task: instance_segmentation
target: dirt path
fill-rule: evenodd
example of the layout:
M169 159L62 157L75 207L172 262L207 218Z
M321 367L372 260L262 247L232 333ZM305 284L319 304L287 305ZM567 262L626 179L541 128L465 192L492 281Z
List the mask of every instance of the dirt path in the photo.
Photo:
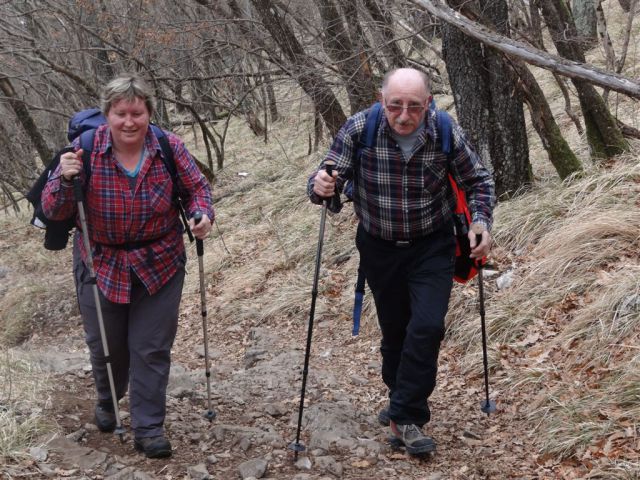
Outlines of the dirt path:
M52 336L41 333L23 349L47 355L52 346L61 357L49 363L61 365L64 358L76 358L66 362L65 372L56 374L48 415L57 420L63 433L78 445L107 455L85 462L87 451L74 452L68 442L47 447L47 458L13 470L33 477L100 478L203 478L226 479L241 478L248 461L255 461L258 478L302 480L327 478L380 479L558 478L553 472L553 465L538 465L535 450L519 421L519 411L525 407L517 396L511 399L497 391L500 411L489 418L478 409L482 398L482 378L467 378L458 371L457 352L445 344L442 354L438 388L431 401L434 417L428 429L438 442L438 453L425 459L415 458L389 448L386 429L376 423L376 413L386 402L386 393L380 380L377 331L368 325L359 337L351 338L347 321L334 321L326 314L319 316L315 330L302 439L308 448L296 466L287 445L295 438L302 360L306 326L303 322L283 327L267 324L255 328L244 324L222 325L213 320L211 341L213 402L218 417L210 424L203 416L207 406L203 367L200 318L184 313L174 352L174 364L168 399L167 433L173 444L174 456L167 460L148 460L134 451L130 437L122 444L114 435L98 433L92 425L93 387L77 317L71 318L71 334ZM124 424L128 428L127 403L123 402Z

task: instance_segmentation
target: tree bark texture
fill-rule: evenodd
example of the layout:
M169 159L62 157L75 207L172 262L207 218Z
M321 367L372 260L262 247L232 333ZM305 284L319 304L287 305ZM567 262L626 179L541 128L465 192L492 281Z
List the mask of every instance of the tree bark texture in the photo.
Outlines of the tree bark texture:
M317 4L324 27L323 42L325 52L331 58L339 72L347 92L352 114L364 109L371 105L375 99L376 91L370 70L365 69L365 65L360 62L360 52L355 49L345 27L342 16L332 0L318 0Z
M592 156L596 159L601 159L616 155L628 150L629 146L608 109L603 99L592 85L582 80L572 79L574 85L577 91L584 117L587 134ZM540 6L558 53L565 58L579 62L584 63L585 59L582 49L575 40L576 36L575 24L567 7L562 0L537 0Z
M594 45L597 41L597 29L595 0L572 0L572 11L575 22L578 38L584 47L589 47Z
M622 9L626 12L630 12L630 7L634 0L618 0L618 2Z
M583 170L582 165L564 138L541 88L533 75L523 63L515 61L513 65L521 81L520 88L523 93L523 97L529 108L532 123L537 132L548 155L550 161L561 179L565 179L570 175Z
M258 12L265 27L291 64L291 75L296 79L303 90L312 100L327 126L332 136L335 136L347 119L337 99L328 84L315 68L301 44L297 40L292 29L270 0L250 0Z
M53 154L24 103L18 98L15 90L9 79L5 77L0 77L0 89L4 95L26 133L32 141L44 166L48 165L53 157Z
M532 173L528 155L528 146L522 101L516 89L514 75L501 56L448 24L443 30L443 53L453 92L460 124L470 137L485 164L492 166L498 196L510 195L532 180ZM474 4L504 30L507 29L507 11L505 2L483 0Z

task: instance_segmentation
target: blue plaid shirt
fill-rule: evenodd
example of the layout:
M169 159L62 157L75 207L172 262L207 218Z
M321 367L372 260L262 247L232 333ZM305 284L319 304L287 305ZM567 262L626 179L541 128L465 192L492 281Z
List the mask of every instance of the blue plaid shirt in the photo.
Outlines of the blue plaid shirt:
M365 148L358 162L355 157L358 142L366 122L367 109L350 117L340 130L319 169L329 160L335 161L338 174L337 188L340 193L346 180L352 180L354 210L364 229L373 236L387 240L410 240L425 236L450 222L455 208L455 200L447 177L450 172L459 185L467 194L467 199L473 222L482 224L490 230L492 222L492 211L495 204L494 183L491 175L467 140L462 130L455 122L452 126L453 142L451 156L442 153L435 122L435 111L429 111L410 157L408 160L391 135L391 130L384 115L378 130L374 148ZM319 204L323 201L312 190L317 169L310 177L308 183L308 194L312 202ZM331 201L329 209L337 213L341 208L340 201Z

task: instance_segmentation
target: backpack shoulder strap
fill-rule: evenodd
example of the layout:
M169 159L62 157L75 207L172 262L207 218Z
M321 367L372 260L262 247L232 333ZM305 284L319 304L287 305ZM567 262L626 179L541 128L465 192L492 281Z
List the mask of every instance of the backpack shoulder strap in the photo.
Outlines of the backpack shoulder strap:
M89 129L82 132L79 138L80 147L83 151L83 167L85 174L85 184L88 184L89 179L91 175L91 160L92 152L94 144L96 129Z
M367 117L367 119L363 133L361 135L361 140L364 136L363 146L372 148L375 144L375 141L382 116L382 106L380 102L376 102L372 107Z
M151 124L151 128L155 135L160 145L163 155L163 162L169 173L171 177L175 186L177 183L177 167L176 169L174 154L169 141L166 135L162 129L156 125Z
M380 102L376 102L371 108L366 117L365 127L364 128L360 135L356 152L356 159L359 159L361 153L364 148L370 148L374 147L378 130L382 117L382 106Z
M451 155L453 148L452 119L448 113L442 110L436 110L436 127L441 140L442 151L447 155Z
M176 166L174 153L169 141L164 131L159 127L157 125L151 124L151 128L159 143L163 154L162 159L164 165L171 177L173 186L172 191L172 200L178 209L183 226L191 242L193 242L194 238L189 226L184 206L179 194L177 168Z

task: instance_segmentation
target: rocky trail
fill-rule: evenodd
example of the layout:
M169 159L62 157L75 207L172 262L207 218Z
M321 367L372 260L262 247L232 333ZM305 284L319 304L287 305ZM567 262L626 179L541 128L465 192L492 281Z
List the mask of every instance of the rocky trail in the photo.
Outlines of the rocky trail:
M116 435L98 432L92 421L94 398L92 377L78 315L71 317L64 326L38 332L15 352L29 359L51 375L53 388L44 415L56 421L61 431L30 451L28 460L4 468L5 478L136 479L221 479L250 478L312 480L339 478L365 479L542 478L535 454L518 427L518 404L498 395L500 411L488 418L479 408L483 393L482 378L464 378L456 367L456 352L444 345L437 390L432 399L433 419L427 430L438 442L438 452L425 458L414 458L388 444L388 429L377 424L376 414L386 403L386 394L379 375L380 367L376 331L367 327L360 337L351 337L348 322L335 323L325 312L317 319L306 398L302 436L306 449L297 460L287 447L295 438L306 328L301 322L296 329L283 331L268 325L249 328L243 325L211 325L212 404L218 416L210 423L204 416L207 410L206 387L200 317L191 313L182 315L168 392L166 430L175 452L168 460L149 460L135 451L129 433L122 444ZM124 426L128 428L127 399L120 403Z
M380 375L379 332L369 294L365 299L360 336L351 336L351 314L357 258L353 244L354 216L348 213L328 218L301 438L307 449L296 460L288 445L295 440L317 235L319 209L309 204L304 194L305 177L315 160L302 155L294 157L296 178L281 177L282 166L263 154L250 177L235 177L229 168L216 185L219 224L204 246L212 400L217 417L208 422L203 336L196 252L191 244L167 401L166 433L174 448L171 459L149 460L134 450L129 427L127 397L119 405L128 433L123 444L115 435L101 433L91 424L95 399L89 360L73 290L70 251L44 252L41 233L28 226L26 215L0 217L0 304L30 327L12 339L14 347L2 352L3 358L26 359L42 372L41 389L17 416L23 420L33 414L52 424L46 437L29 440L35 447L13 456L0 467L0 479L258 479L283 480L376 479L410 480L467 479L560 479L591 478L600 466L615 468L617 460L630 460L618 478L632 478L637 452L636 420L628 419L629 427L599 431L576 447L568 446L564 454L542 453L550 437L543 406L560 400L558 409L586 391L582 358L595 348L589 344L579 354L554 342L583 304L573 296L536 303L529 298L554 274L544 272L522 284L535 256L520 248L521 259L498 244L490 259L503 274L498 280L506 281L518 264L516 287L499 287L495 277L486 278L486 310L490 336L491 395L499 410L489 417L480 411L484 388L476 282L453 288L447 335L441 347L437 387L430 400L432 420L424 429L437 442L437 453L418 459L389 446L389 429L378 424L377 412L387 405L387 392ZM11 382L22 370L6 373L0 405L22 405L12 392ZM558 431L574 428L574 420L560 417ZM624 207L634 217L626 224L637 225L637 211ZM617 293L625 302L632 285ZM521 210L529 210L531 201L524 197ZM5 333L10 330L12 318L5 317ZM556 247L544 251L542 257L563 249ZM562 292L564 287L553 286L548 292ZM620 165L623 178L633 175ZM570 352L578 356L567 364Z

